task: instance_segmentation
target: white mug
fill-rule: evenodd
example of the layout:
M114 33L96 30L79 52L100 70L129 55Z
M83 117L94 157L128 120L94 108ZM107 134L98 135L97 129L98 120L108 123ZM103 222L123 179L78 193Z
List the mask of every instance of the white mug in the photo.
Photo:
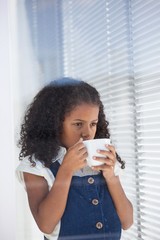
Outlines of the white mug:
M110 139L106 138L101 138L103 139L98 139L84 140L83 142L86 148L87 148L88 156L86 160L87 160L87 164L91 167L92 166L98 166L104 164L101 162L93 159L93 156L103 157L105 156L97 152L97 150L107 150L106 146L104 145L109 144L110 144Z

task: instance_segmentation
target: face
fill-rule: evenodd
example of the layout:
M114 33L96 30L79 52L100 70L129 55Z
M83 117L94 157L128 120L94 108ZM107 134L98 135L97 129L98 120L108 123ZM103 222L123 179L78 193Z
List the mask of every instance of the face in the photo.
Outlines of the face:
M79 105L73 109L70 113L66 115L63 124L63 130L61 136L61 142L64 147L68 148L72 146L77 142L78 142L80 138L84 138L82 139L85 140L93 139L96 133L98 120L99 108L97 105L85 104L86 103Z

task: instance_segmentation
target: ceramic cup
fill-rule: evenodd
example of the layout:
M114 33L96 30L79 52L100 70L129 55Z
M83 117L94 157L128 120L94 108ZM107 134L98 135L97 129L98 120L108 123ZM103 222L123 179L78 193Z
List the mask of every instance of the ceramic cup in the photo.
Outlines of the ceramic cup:
M84 144L87 149L88 155L87 159L85 160L87 160L87 164L91 167L91 166L95 166L102 165L103 163L93 159L93 156L97 156L104 157L104 155L98 153L97 150L107 150L106 146L104 145L106 144L110 144L110 139L104 138L102 139L97 139L87 140L83 141Z

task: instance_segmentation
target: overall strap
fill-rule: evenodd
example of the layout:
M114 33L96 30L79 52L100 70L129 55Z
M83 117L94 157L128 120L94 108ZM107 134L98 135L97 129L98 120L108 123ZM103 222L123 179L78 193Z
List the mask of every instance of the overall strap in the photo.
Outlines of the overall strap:
M56 161L52 163L50 167L50 169L52 172L54 176L55 177L56 177L58 170L60 166L60 163L57 161Z

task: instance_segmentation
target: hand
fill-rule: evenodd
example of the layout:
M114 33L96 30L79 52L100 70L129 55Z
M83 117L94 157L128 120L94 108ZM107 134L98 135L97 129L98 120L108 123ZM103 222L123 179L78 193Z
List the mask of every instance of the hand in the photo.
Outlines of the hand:
M103 155L104 155L104 157L100 157L94 156L94 160L97 160L105 164L98 166L91 167L93 168L93 169L98 171L102 171L103 175L106 180L106 181L111 179L111 178L115 176L114 172L114 168L116 163L116 152L114 146L110 145L106 145L107 150L97 150L97 152Z
M62 166L66 169L70 171L74 172L84 167L87 163L86 164L86 159L88 155L87 150L83 143L83 141L81 138L78 142L68 149L68 150L65 156L64 157L64 161L63 159Z

